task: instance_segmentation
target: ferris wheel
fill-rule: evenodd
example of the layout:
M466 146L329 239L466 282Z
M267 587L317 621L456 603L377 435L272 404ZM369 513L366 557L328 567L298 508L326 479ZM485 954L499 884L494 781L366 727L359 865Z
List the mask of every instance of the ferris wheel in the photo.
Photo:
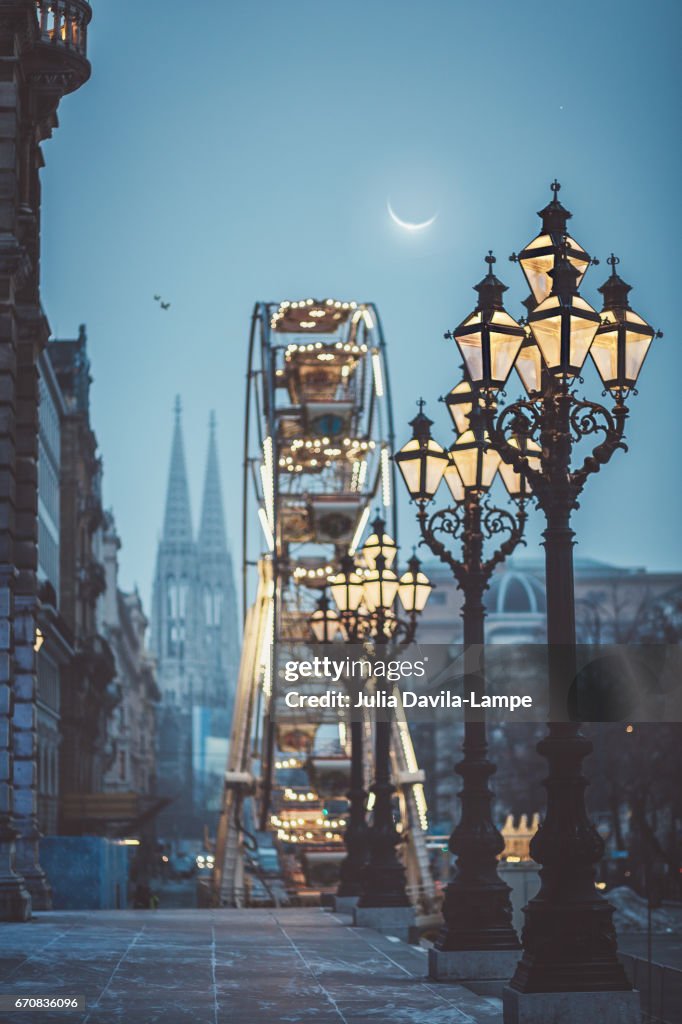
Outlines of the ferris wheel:
M290 873L333 864L343 855L343 807L348 761L345 728L336 711L298 714L284 705L283 667L312 641L311 618L344 554L354 555L361 544L373 509L377 507L395 539L397 523L394 501L393 418L385 339L374 303L308 298L256 304L251 317L246 388L243 474L243 576L244 638L222 811L217 840L214 891L221 904L239 904L244 887L244 850L255 834L274 833L283 848L300 852ZM414 756L401 724L395 745L398 767L407 779ZM422 801L419 807L422 824L426 813Z
M265 634L272 646L265 659L260 713L263 720L260 818L264 823L269 810L275 750L291 747L294 736L285 737L286 723L280 722L279 738L272 713L278 699L275 668L305 635L305 627L320 592L343 552L353 553L361 541L374 503L380 500L395 532L393 444L393 421L385 341L375 304L328 298L321 300L307 298L255 305L252 317L247 382L244 466L243 551L243 602L248 608L257 587L258 566L268 562L271 587Z

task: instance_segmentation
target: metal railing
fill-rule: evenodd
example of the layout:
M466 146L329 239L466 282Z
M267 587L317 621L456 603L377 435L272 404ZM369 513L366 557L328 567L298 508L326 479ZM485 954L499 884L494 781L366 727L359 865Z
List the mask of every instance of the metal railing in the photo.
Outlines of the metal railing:
M40 37L42 41L77 52L81 57L86 57L87 47L87 27L92 15L90 4L82 0L36 0L36 7Z

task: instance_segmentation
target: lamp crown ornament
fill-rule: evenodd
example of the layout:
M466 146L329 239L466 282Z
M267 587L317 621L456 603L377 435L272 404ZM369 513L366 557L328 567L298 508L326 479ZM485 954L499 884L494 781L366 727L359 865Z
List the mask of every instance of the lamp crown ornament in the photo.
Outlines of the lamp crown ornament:
M493 271L493 267L497 260L490 249L484 261L488 264L488 274L473 288L478 294L479 300L477 309L482 312L503 309L503 293L508 290L507 286L497 278Z
M556 178L549 186L553 194L551 201L540 211L538 211L538 215L542 220L542 227L543 233L552 234L565 234L567 221L572 218L572 213L567 209L563 205L559 199L559 193L561 186Z
M409 423L413 430L413 439L424 442L430 439L431 435L430 429L434 422L423 412L426 402L421 398L416 402L419 409L418 414Z
M628 296L631 288L617 273L616 268L620 262L620 259L612 253L606 261L611 268L611 273L609 277L598 290L602 294L604 302L603 309L630 309Z
M385 532L385 521L381 514L377 511L371 525L373 531L381 540L381 538Z
M418 557L416 553L416 549L413 547L413 552L410 558L407 563L409 571L416 575L419 571L421 567L421 561Z

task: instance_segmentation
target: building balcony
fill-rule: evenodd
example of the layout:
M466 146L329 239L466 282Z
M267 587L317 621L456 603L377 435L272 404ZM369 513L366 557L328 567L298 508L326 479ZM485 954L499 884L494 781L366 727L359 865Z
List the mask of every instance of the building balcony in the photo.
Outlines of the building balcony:
M87 28L92 16L91 5L83 0L36 0L36 5L40 37L42 41L47 42L59 48L72 49L83 58L87 58Z
M90 76L90 65L87 58L87 33L92 14L91 5L85 0L35 0L37 29L26 55L27 66L33 83L51 92L56 100L61 96L78 89Z

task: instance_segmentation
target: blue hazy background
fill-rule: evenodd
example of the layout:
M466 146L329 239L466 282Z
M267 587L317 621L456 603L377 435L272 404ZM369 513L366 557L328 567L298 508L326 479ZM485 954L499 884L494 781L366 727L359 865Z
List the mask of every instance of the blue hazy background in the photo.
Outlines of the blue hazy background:
M43 295L54 336L71 337L86 322L93 373L92 416L103 456L105 502L114 508L121 538L122 581L149 596L167 477L174 395L181 394L195 522L198 516L210 410L217 410L222 471L233 550L239 554L241 446L248 321L254 300L314 296L376 301L388 339L399 443L423 393L444 443L450 442L447 414L434 400L457 382L459 358L442 334L472 309L486 249L495 249L511 313L526 294L520 270L506 260L538 232L537 212L550 198L548 183L557 175L575 238L603 262L612 249L621 257L621 275L634 286L632 305L666 333L646 362L628 431L630 448L590 482L575 520L580 554L619 564L680 569L680 401L682 374L680 266L679 44L681 12L678 0L579 0L558 4L527 0L320 3L309 0L227 3L222 0L95 0L90 39L92 81L61 104L59 132L45 145ZM419 237L399 230L386 215L388 195L401 218L420 220L439 212L436 224ZM583 293L595 303L607 269L605 263L588 273ZM528 552L536 553L541 523L535 512ZM402 501L403 541L410 538L412 517ZM173 305L165 314L152 299L157 291ZM590 370L590 396L600 392Z

